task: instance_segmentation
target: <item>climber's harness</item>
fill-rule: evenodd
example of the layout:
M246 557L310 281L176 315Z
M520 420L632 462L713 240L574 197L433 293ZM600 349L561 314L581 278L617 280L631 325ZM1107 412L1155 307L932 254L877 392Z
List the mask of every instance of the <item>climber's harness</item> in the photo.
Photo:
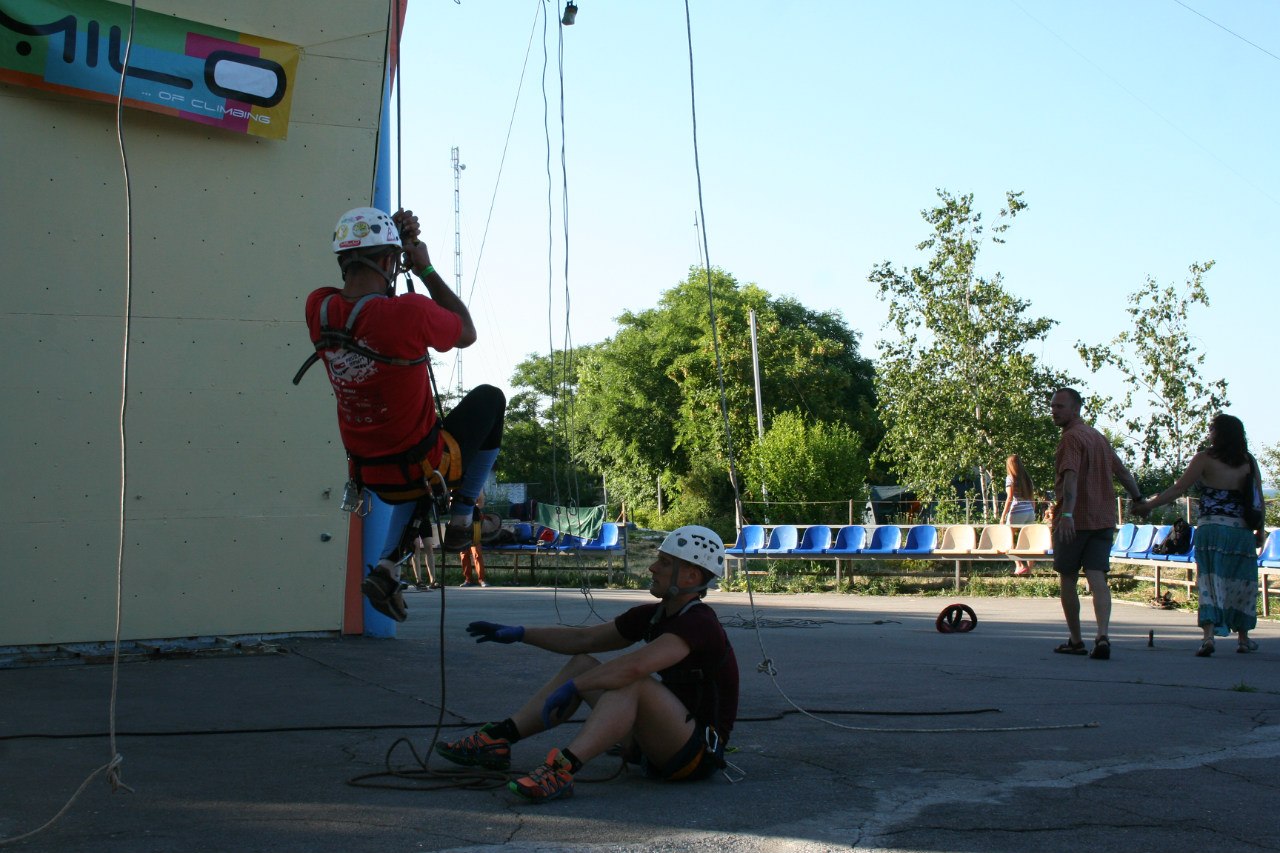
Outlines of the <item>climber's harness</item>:
M438 499L447 496L447 487L461 477L461 456L456 440L441 428L441 422L438 418L423 439L412 446L396 453L379 456L360 456L347 451L352 476L344 493L343 509L356 512L362 504L359 499L349 500L347 496L360 494L365 487L361 469L371 466L397 466L407 485L402 491L380 486L377 493L386 500L411 500L433 492ZM320 333L313 353L309 355L293 378L293 384L297 386L307 371L326 351L343 350L355 353L377 362L397 366L408 367L429 362L429 353L410 359L387 356L355 341L354 327L363 308L369 300L387 298L385 294L365 294L357 300L342 328L330 326L328 308L336 293L325 296L319 307ZM424 462L443 436L444 449L439 469L432 469Z

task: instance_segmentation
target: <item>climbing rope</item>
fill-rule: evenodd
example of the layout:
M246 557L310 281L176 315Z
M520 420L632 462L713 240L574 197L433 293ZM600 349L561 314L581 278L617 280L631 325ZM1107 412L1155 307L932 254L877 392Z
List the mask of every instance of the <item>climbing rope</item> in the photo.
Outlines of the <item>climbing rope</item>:
M706 280L710 329L716 366L730 480L734 492L735 514L738 519L742 518L742 501L731 432L724 371L720 352L706 223L698 144L694 55L689 0L684 0L688 50L693 153L697 184L698 206L702 226L701 231L703 268ZM1054 726L925 729L917 728L875 728L848 726L816 715L795 703L783 689L777 678L778 671L765 647L761 630L762 620L757 614L750 574L746 573L748 598L752 615L752 624L762 657L756 671L769 675L779 694L795 711L824 724L851 731L882 733L915 733L919 734L1042 731L1097 727L1098 723L1073 724Z
M130 19L115 104L115 124L117 145L120 156L125 194L125 266L120 408L119 413L120 463L119 468L120 482L118 526L118 543L116 559L116 589L108 734L109 760L91 772L61 809L48 821L36 829L13 838L0 839L0 847L33 837L54 825L70 808L93 779L104 772L114 792L122 790L133 791L121 778L121 768L124 758L117 748L116 722L121 644L123 581L123 562L126 524L125 517L127 486L127 443L126 422L128 395L129 348L132 316L131 309L132 268L133 256L131 179L123 130L123 99L136 26L137 1L130 0Z

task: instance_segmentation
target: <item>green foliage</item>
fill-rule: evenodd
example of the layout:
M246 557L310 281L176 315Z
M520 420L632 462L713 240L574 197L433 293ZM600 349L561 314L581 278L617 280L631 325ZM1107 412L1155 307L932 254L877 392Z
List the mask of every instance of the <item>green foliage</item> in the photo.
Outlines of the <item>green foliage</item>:
M600 500L600 478L592 471L574 463L572 449L581 439L573 419L573 401L577 385L577 367L589 347L569 351L555 350L551 355L532 354L518 364L511 378L513 393L508 401L504 427L503 446L496 468L497 478L503 482L530 483L532 496L557 503L592 504Z
M606 473L611 497L625 501L632 516L655 523L658 485L661 481L664 506L662 525L671 518L687 518L692 505L712 517L732 516L733 503L725 425L727 418L735 458L741 463L755 441L755 403L748 314L757 311L762 400L767 419L780 411L799 411L814 422L846 425L864 450L875 438L872 367L858 352L858 336L833 312L813 312L791 299L772 297L756 285L742 285L722 270L712 270L711 279L727 416L721 410L721 387L716 365L716 339L712 337L706 276L700 268L692 268L688 279L664 293L657 308L621 315L616 335L579 357L574 412L575 432L584 438L574 448L575 458L589 470Z
M1047 414L1047 402L1054 389L1071 380L1041 365L1028 346L1043 340L1056 321L1026 315L1029 303L1008 294L999 273L988 279L979 275L976 263L983 241L982 215L973 209L973 195L954 196L939 189L940 206L921 212L934 234L916 247L933 253L925 265L896 271L887 260L873 270L869 278L889 307L888 327L896 334L883 345L876 381L880 418L887 431L875 457L886 462L925 500L952 498L958 483L978 483L987 515L997 512L996 495L1003 490L1005 457L1019 453L1034 480L1043 490L1052 484L1052 457L1058 434ZM1000 235L1026 206L1019 193L1008 193L993 233Z
M1200 445L1212 417L1228 405L1227 381L1203 379L1204 354L1194 345L1190 311L1195 305L1210 306L1203 278L1215 262L1190 265L1190 276L1183 287L1162 285L1149 276L1144 285L1128 297L1131 326L1106 344L1093 346L1077 341L1076 350L1093 373L1110 367L1123 377L1126 389L1119 402L1104 401L1094 404L1094 409L1122 424L1137 443L1138 467L1163 489L1182 472Z
M847 518L847 501L851 499L860 505L866 500L867 457L858 434L846 424L807 420L800 412L780 412L774 418L763 438L749 449L744 462L744 477L752 493L761 485L767 486L770 521L775 523L837 523ZM811 504L828 501L840 503L816 507Z
M1263 480L1264 488L1275 488L1280 485L1280 445L1262 445L1260 449L1253 452L1258 462ZM1280 502L1273 500L1268 500L1266 507L1266 523L1268 527L1280 527Z

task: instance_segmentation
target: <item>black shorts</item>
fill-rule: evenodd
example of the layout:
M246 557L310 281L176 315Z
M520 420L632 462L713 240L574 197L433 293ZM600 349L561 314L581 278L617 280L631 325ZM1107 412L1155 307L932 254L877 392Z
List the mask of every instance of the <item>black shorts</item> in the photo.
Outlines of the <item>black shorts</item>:
M668 781L693 781L706 778L725 766L724 755L725 744L715 731L714 726L697 724L694 731L684 746L663 767L657 767L644 758L640 761L647 776Z
M1097 571L1107 575L1109 571L1109 559L1115 536L1115 528L1089 530L1078 530L1073 541L1065 547L1054 541L1053 564L1056 572L1066 575L1077 576L1079 570L1083 568L1086 572Z

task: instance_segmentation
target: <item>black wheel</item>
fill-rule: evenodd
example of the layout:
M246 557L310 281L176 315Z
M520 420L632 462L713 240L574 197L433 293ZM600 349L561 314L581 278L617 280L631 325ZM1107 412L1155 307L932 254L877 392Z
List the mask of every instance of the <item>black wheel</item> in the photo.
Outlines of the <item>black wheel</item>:
M950 605L942 610L938 616L935 624L938 631L942 633L960 633L972 631L976 626L977 618L973 609L967 605L958 603Z

